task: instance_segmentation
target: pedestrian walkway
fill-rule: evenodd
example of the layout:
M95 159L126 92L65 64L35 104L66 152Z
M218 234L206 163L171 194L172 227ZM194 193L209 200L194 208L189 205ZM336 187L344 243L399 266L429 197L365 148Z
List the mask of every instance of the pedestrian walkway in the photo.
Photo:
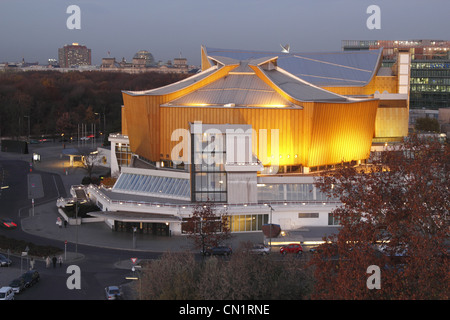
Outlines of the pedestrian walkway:
M193 240L184 235L167 237L168 236L156 236L148 234L136 234L136 243L133 242L133 233L115 232L103 222L83 223L79 226L71 225L66 227L57 225L56 221L59 215L56 205L56 198L55 200L34 207L33 213L30 208L28 215L22 211L21 227L23 231L34 235L59 241L63 244L67 243L67 249L70 259L79 259L79 256L75 257L71 254L75 251L76 244L118 249L153 252L161 252L198 251L193 245ZM58 174L63 181L65 190L60 190L62 194L70 194L69 190L72 185L79 185L86 174L85 170L79 166L67 167L68 161L62 155L62 146L54 143L47 145L30 145L30 154L26 155L0 152L0 159L17 159L31 162L33 152L39 152L42 161L33 164L35 170ZM264 242L263 232L249 232L247 233L233 233L231 238L227 243L235 249L245 242L260 243ZM311 227L298 231L299 237L305 241L320 241L323 235L335 232L336 228L324 227Z
M136 240L133 244L133 233L111 231L111 228L102 222L84 223L78 226L74 225L58 226L56 222L58 215L56 202L50 202L39 206L35 206L34 215L22 219L21 224L22 230L31 234L56 240L60 240L63 243L68 242L69 250L73 250L75 243L100 247L109 248L142 251L164 252L169 251L173 252L195 250L192 239L185 235L175 236L157 236L149 234L136 234ZM229 242L231 246L237 248L240 242L245 242L250 241L260 243L264 240L262 232L257 232L253 233L233 234Z
M199 251L193 244L193 240L184 235L167 237L148 234L137 234L134 242L132 233L112 231L104 222L83 223L79 226L71 225L56 225L56 219L60 217L56 204L57 198L46 202L35 206L34 208L22 208L20 214L20 226L24 232L41 237L60 241L61 247L65 249L63 255L65 264L71 264L84 260L84 255L78 251L78 245L83 245L139 252L184 252L188 251L195 252ZM47 145L30 145L30 153L26 155L0 152L0 160L21 160L33 163L33 173L46 172L60 175L65 189L57 191L60 197L70 197L70 190L71 186L80 184L83 178L87 174L85 169L75 163L73 167L69 165L69 159L62 155L63 146L52 143ZM320 241L324 235L337 232L337 228L331 227L310 227L289 233L295 238L304 241ZM244 243L264 243L264 237L263 232L249 232L247 233L233 233L231 238L225 243L236 250ZM0 287L8 285L11 280L21 275L25 270L17 264L11 267L0 268ZM115 268L130 270L133 265L130 259L116 261ZM45 261L43 257L34 257L39 268L45 268ZM32 162L32 156L34 152L39 152L41 162ZM272 251L277 252L279 247L273 246ZM94 174L105 173L104 168Z

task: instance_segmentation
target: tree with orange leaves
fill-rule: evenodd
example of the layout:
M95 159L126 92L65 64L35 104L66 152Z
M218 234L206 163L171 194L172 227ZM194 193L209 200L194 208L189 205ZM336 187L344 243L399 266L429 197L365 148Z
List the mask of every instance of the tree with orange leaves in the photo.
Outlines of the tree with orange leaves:
M183 224L183 229L194 241L194 245L199 248L204 252L207 247L218 246L225 240L230 238L231 236L229 225L229 218L227 214L219 212L214 205L214 204L208 201L204 203L197 203L193 208L191 217Z
M316 185L330 196L339 198L342 204L331 213L339 220L341 227L338 234L325 238L326 242L317 249L310 263L315 269L316 284L314 298L323 299L448 299L450 279L448 253L450 197L450 145L435 138L422 138L414 134L402 143L382 152L380 157L372 160L370 164L356 167L348 166L329 172L316 180ZM375 278L377 286L372 283Z

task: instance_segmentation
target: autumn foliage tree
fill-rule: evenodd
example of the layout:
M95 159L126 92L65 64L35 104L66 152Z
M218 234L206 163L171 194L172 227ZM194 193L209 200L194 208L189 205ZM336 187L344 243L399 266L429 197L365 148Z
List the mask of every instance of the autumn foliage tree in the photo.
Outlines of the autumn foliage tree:
M450 146L436 139L429 138L425 140L413 135L407 141L381 153L379 159L372 159L371 165L355 167L349 166L329 172L317 180L317 186L324 192L331 196L340 198L342 205L336 208L332 213L340 222L341 227L338 233L325 239L327 243L321 245L311 261L315 271L316 284L314 298L319 299L449 299L450 281L448 253L450 199ZM373 273L368 272L368 266L378 267L380 276L379 289L367 285Z
M251 300L300 300L309 298L312 282L310 272L305 268L302 260L291 257L287 257L282 263L270 257L254 255L238 249L230 258L224 259L213 256L202 261L196 260L195 255L189 252L166 252L159 259L143 261L140 276L141 283L134 282L133 287L136 298L139 297L143 300Z
M194 241L194 245L198 248L200 248L204 251L206 247L215 246L220 244L231 236L229 225L228 215L220 211L210 202L206 202L204 203L197 203L193 208L191 217L184 223L184 230Z
M150 72L137 74L131 74L119 72L109 72L95 71L85 72L73 71L69 72L49 71L33 71L21 72L0 72L0 132L1 136L17 137L26 135L28 131L27 116L30 121L30 135L39 137L43 135L77 134L77 124L97 123L97 128L102 128L102 131L111 132L120 131L121 121L122 90L145 90L163 86L183 79L189 76L188 74L167 74ZM100 118L106 119L103 124ZM102 126L106 124L106 129Z

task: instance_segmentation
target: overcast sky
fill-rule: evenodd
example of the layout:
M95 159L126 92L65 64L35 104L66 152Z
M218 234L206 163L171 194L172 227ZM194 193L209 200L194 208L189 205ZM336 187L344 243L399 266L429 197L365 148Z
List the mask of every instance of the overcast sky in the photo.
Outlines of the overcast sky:
M137 0L0 0L0 62L28 61L45 64L49 58L57 58L57 50L65 44L76 42L92 48L92 64L100 64L103 57L109 56L130 61L138 50L149 50L156 60L166 61L182 55L191 64L200 65L200 45L219 48L280 51L280 44L290 44L292 52L341 51L341 40L392 40L435 39L450 40L450 0L267 0L167 0L163 1ZM81 30L69 30L65 23L71 15L65 12L70 5L78 5L81 11ZM381 10L381 29L370 30L365 23L371 15L365 12L370 5L378 5Z

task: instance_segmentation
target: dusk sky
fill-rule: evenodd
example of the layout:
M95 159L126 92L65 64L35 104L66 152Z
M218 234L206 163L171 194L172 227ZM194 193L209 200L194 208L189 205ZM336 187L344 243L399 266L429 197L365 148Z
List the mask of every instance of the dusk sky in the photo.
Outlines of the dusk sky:
M57 49L67 44L76 42L92 49L92 63L98 65L109 54L119 60L123 57L129 61L138 50L149 50L156 60L166 61L182 55L191 64L200 65L200 46L235 49L281 51L280 44L290 44L291 52L341 51L341 40L401 40L424 39L450 40L450 0L286 0L170 0L162 1L140 0L0 0L0 62L14 62L22 60L45 64L49 58L57 58ZM81 30L69 30L65 22L72 15L65 12L70 5L78 5L81 11ZM378 5L381 10L381 29L370 30L366 25L366 21L372 15L365 12L370 5Z

